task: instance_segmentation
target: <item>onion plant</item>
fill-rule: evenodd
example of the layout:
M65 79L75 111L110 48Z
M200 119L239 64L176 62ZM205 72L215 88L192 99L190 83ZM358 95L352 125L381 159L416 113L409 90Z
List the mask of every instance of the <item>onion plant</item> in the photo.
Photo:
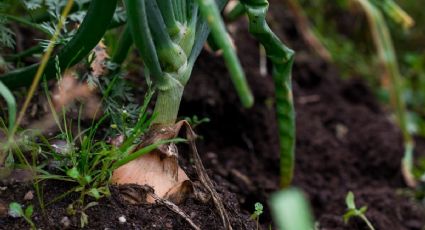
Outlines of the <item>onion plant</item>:
M251 107L254 101L235 51L233 48L220 14L227 0L124 0L128 20L112 61L120 65L125 59L133 42L138 49L144 65L144 74L148 83L157 93L153 118L149 132L145 134L139 146L135 147L133 152L155 143L176 137L183 123L176 122L183 91L190 78L195 63L210 33L215 44L221 49L233 83L243 106ZM240 14L245 12L249 19L249 31L265 48L267 55L273 65L273 78L276 90L276 109L278 118L281 152L281 185L286 186L290 184L293 172L295 134L294 111L291 87L291 71L294 60L294 52L283 44L271 30L266 21L268 6L267 0L241 0ZM117 183L131 183L148 184L154 187L156 193L161 190L160 186L165 184L169 187L163 189L162 195L167 197L176 186L181 186L188 178L177 162L177 152L174 144L167 144L125 164L115 170L112 180ZM43 74L48 79L56 76L55 59L59 64L59 68L63 70L77 63L89 53L101 39L107 29L114 25L113 16L118 0L92 0L82 23L76 33L69 42L59 49L46 64ZM0 76L0 82L11 88L27 86L31 83L40 64L30 66L14 70ZM166 178L148 171L155 171L155 167L172 173Z

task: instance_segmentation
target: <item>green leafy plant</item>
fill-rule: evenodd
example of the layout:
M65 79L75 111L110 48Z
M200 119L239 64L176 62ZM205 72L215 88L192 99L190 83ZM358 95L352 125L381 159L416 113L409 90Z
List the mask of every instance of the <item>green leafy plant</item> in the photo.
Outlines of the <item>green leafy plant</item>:
M97 200L110 194L109 189L109 185L113 170L123 165L140 156L149 152L163 144L174 142L180 142L184 139L175 139L160 141L136 150L132 152L135 148L138 140L147 130L153 117L149 118L147 111L147 107L150 100L151 96L147 96L144 103L139 112L140 115L135 123L131 123L131 129L126 130L128 135L122 142L120 146L116 146L103 140L96 140L95 136L98 126L99 128L108 116L105 116L87 130L80 133L81 143L76 147L77 138L72 137L71 131L67 130L66 121L64 117L62 132L55 139L61 144L54 144L46 143L42 146L44 150L40 151L47 162L37 167L39 175L36 177L37 183L46 180L61 180L75 183L76 185L59 197L51 200L48 204L56 201L73 192L79 193L80 197L77 202L81 207L84 203L86 196L91 196ZM54 174L41 168L45 165L62 173Z
M362 206L359 210L357 207L356 208L354 195L351 191L347 193L347 195L345 201L347 208L347 212L344 214L343 219L345 223L348 223L349 220L354 217L357 217L363 220L366 224L370 230L374 230L375 229L368 219L367 218L365 214L367 210L367 206Z
M16 202L13 202L9 204L9 212L8 210L9 215L15 218L24 218L24 220L32 227L30 228L36 230L36 227L31 218L33 214L33 206L31 205L27 206L24 211L23 207L22 209L22 205Z

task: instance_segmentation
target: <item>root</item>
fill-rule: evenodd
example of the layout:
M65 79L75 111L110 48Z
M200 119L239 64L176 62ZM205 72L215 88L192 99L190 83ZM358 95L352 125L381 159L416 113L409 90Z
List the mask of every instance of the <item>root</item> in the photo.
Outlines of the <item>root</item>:
M159 197L154 193L149 194L154 198L157 204L160 204L165 206L171 210L172 211L179 215L183 218L190 224L192 228L196 230L200 230L200 227L197 226L187 214L182 211L178 206L171 202L165 199L163 199Z
M213 184L206 171L202 163L201 159L197 150L195 141L196 135L189 124L185 121L181 121L177 123L177 126L185 126L186 130L186 135L188 139L192 152L192 156L199 179L203 185L208 191L210 193L214 203L217 209L218 210L224 226L226 230L231 230L232 228L227 212L220 197L214 188Z
M127 203L136 204L145 203L148 198L151 198L156 204L163 205L169 209L183 218L192 228L196 230L200 230L200 227L197 226L189 216L174 203L166 199L164 199L155 194L154 189L151 187L146 185L142 186L135 184L130 184L124 187L117 187L122 195L120 198Z

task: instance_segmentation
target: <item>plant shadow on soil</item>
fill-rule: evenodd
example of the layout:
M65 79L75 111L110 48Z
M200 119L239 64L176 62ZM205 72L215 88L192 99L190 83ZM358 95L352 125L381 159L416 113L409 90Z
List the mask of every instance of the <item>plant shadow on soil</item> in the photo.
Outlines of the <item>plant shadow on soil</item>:
M385 230L420 229L425 225L425 209L407 198L398 195L397 190L405 187L400 171L400 162L403 151L400 133L377 103L369 89L359 80L341 81L336 68L311 55L304 55L307 51L292 23L292 16L276 1L272 9L272 20L285 23L272 23L278 32L299 54L294 67L294 97L297 114L297 139L295 185L303 189L311 203L315 217L321 229L367 229L362 221L352 220L346 225L341 219L346 209L344 199L349 190L355 193L357 206L368 205L367 216L376 228ZM199 126L196 131L202 137L198 142L201 156L210 176L217 184L216 188L223 197L235 229L255 229L255 224L249 220L249 213L253 211L255 202L266 204L270 194L278 189L279 157L278 138L273 102L273 84L270 76L260 76L258 64L258 46L246 32L246 23L238 21L236 41L241 59L256 101L252 109L242 109L222 60L209 53L203 52L198 62L184 95L180 112L181 116L209 117L212 121ZM88 229L190 229L189 225L180 217L161 205L129 205L122 202L116 189L112 187L113 195L87 211L89 218ZM202 229L222 229L221 221L212 203L206 205L190 198L180 206ZM66 215L66 206L72 201L70 197L46 208L46 219L38 212L33 216L37 226L43 229L62 229L61 219ZM32 187L28 185L7 185L7 189L0 192L0 199L6 202L15 201L30 204L22 198ZM45 199L50 199L66 191L67 184L49 182L45 188ZM24 229L28 226L23 221L7 217L0 219L0 229ZM259 217L263 228L267 229L272 222L267 206L266 213ZM78 228L79 221L78 217L69 217L71 229ZM119 224L118 218L123 215L127 218L127 223ZM182 162L189 171L189 175L193 176L186 160Z

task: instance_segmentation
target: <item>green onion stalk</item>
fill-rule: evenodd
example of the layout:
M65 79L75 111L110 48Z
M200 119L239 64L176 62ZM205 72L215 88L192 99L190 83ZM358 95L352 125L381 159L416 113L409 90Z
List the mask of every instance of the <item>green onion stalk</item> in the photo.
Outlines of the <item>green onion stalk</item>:
M281 187L286 187L290 185L293 177L295 154L295 113L293 101L291 78L292 67L294 62L294 51L285 46L271 30L266 21L266 15L269 5L267 0L241 0L249 19L249 32L264 46L267 56L273 65L273 78L275 86L276 102L276 111L277 115L280 141L280 181Z
M176 122L184 89L191 75L195 62L201 51L211 29L213 37L221 49L235 87L243 105L247 107L253 106L253 97L251 93L235 51L232 46L220 14L220 9L224 7L226 0L125 0L125 5L127 12L127 22L134 43L139 51L144 63L145 77L158 93L154 110L154 117L149 131L142 139L141 147L164 140L175 138L178 134L181 127L186 124L182 122ZM114 170L112 181L118 184L126 184L133 183L143 185L147 184L154 188L156 196L165 198L177 203L181 202L184 196L189 179L178 163L178 152L174 144L169 144L140 157ZM231 229L230 222L220 198L213 188L211 182L204 172L202 164L197 160L195 164L200 181L210 193L213 200L227 229ZM195 160L197 155L193 137L188 126L187 133ZM147 198L146 202L155 202L154 200Z
M253 104L253 98L248 86L243 72L236 55L226 34L225 26L221 19L219 8L224 6L225 1L203 0L185 0L181 1L163 0L159 1L133 0L126 0L128 23L132 33L134 43L139 50L144 62L146 75L153 81L158 93L154 111L155 117L154 123L164 125L175 124L184 88L190 78L193 67L211 28L214 38L223 50L223 54L232 76L232 80L244 106L248 107Z

